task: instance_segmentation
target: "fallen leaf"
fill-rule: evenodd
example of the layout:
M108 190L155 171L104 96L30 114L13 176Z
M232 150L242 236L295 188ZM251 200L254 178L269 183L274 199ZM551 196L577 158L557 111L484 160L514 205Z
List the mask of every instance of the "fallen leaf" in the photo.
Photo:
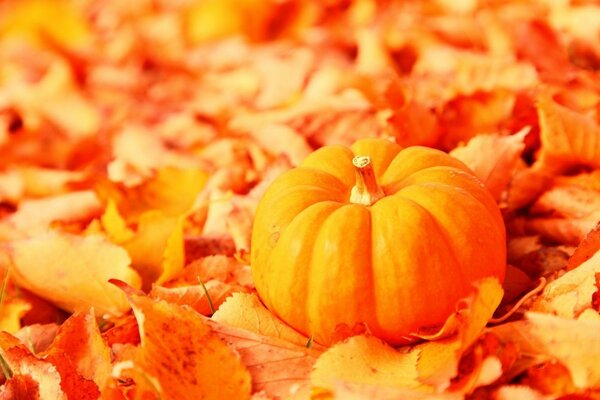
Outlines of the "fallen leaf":
M41 360L32 355L16 338L5 332L0 332L0 356L4 359L14 376L29 376L37 383L39 392L40 399L46 399L67 400L68 398L66 394L61 387L61 377L56 367L51 363L47 361Z
M21 327L21 319L31 308L31 304L21 299L16 298L9 301L3 300L0 309L0 330L14 335Z
M200 397L209 399L232 398L250 398L250 375L242 362L212 330L195 311L185 307L160 301L154 301L142 295L133 295L129 298L140 327L141 345L134 361L136 366L158 384L157 389L163 399L196 399Z
M494 327L491 331L507 342L514 342L523 354L536 355L546 359L555 358L569 369L574 385L579 388L594 387L600 384L600 369L597 361L600 357L600 339L597 334L600 329L600 321L579 321L541 313L530 312L526 314L526 318L521 321L512 322Z
M450 154L465 163L485 185L498 203L503 193L507 188L514 174L522 152L525 147L524 139L530 129L525 129L516 134L508 136L492 135L480 135L476 136L469 141L467 145L452 150Z
M567 272L563 275L546 285L541 295L532 306L530 310L549 313L565 318L575 318L585 310L592 307L592 295L596 291L595 280L595 274L600 272L600 251L576 268Z
M128 310L129 306L123 294L107 282L110 278L120 279L133 285L139 287L140 283L139 275L129 267L130 261L126 251L99 236L82 237L51 231L35 238L11 242L4 248L10 259L11 275L19 285L69 311L82 310L93 307L97 315L107 314L118 315ZM44 269L38 267L43 262Z
M94 382L100 390L104 388L110 378L112 369L110 351L100 334L94 314L89 311L87 312L78 312L74 314L62 324L55 338L50 347L44 354L47 357L54 357L58 359L67 357L78 374L85 379Z
M456 313L451 316L439 332L429 336L426 338L435 338L448 331L452 332L458 330L458 335L438 341L417 346L420 351L417 367L420 381L433 385L438 388L446 388L450 383L450 379L458 375L458 366L461 355L478 337L500 303L503 293L500 283L495 279L483 279L475 285L475 291L473 296L458 303Z
M221 324L211 320L207 320L208 324L219 337L230 345L239 353L242 360L247 367L252 377L253 393L262 391L276 398L287 398L298 393L303 393L310 383L309 376L317 357L321 354L320 350L303 346L298 346L280 339L263 336L241 329Z
M10 230L12 237L6 239L22 238L31 237L45 232L53 222L66 222L89 221L101 212L101 205L98 199L92 191L82 191L80 192L73 192L56 196L48 197L42 199L23 201L19 207L18 211L4 221L0 221L0 224L7 224Z
M333 390L339 381L355 384L418 390L428 393L434 392L434 387L421 382L417 367L420 352L403 349L397 350L391 347L381 340L371 336L353 336L346 341L335 345L323 353L316 362L311 377L311 382L315 387Z
M160 210L167 216L178 217L189 211L198 195L206 182L207 177L206 173L196 168L161 167L156 170L152 169L148 176L144 176L142 182L132 186L121 183L116 183L99 179L95 189L99 197L107 202L114 201L120 214L128 222L137 222L141 215L149 211Z
M59 324L34 324L25 326L13 335L27 346L30 351L34 354L37 354L47 350L54 340L59 328Z
M251 293L233 293L218 309L212 318L215 321L230 326L246 330L263 336L272 337L284 340L299 346L305 346L310 340L294 330L266 309L255 294Z
M567 270L571 270L576 268L583 263L589 259L595 254L600 251L600 221L594 229L588 232L569 259L567 265Z
M542 145L538 161L539 167L560 172L577 165L585 165L596 168L600 168L600 127L593 119L560 105L548 98L543 97L538 100L537 106L540 123L540 133Z
M22 399L35 400L40 400L39 384L29 375L17 375L8 379L0 389L0 400L18 400Z
M144 288L149 289L153 283L160 284L174 277L181 272L184 266L183 219L166 215L160 211L148 211L140 216L137 229L133 237L122 245L127 251L131 259L132 266L141 276Z
M200 314L207 316L213 315L213 307L217 311L230 295L236 291L244 290L243 288L228 284L217 280L211 279L200 284L189 286L165 287L154 284L149 294L151 298L163 300L169 303L189 306Z

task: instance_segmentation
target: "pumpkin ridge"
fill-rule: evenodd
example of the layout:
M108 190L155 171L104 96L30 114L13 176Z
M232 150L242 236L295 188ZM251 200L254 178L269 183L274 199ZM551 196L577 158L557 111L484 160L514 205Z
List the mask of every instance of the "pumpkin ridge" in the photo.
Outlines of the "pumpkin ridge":
M428 215L432 223L435 227L440 238L446 244L456 268L449 272L453 273L457 271L460 276L459 282L463 283L468 281L463 270L463 263L461 263L448 231L441 225L436 217L430 211L430 210L418 202L410 198L400 195L400 197L407 201L412 203L427 215ZM464 286L462 284L458 291L459 295L456 299L456 302L463 297L465 297L459 294L462 293L464 288L468 291L472 288L470 285ZM446 292L448 288L444 286L440 288L440 292ZM440 270L440 275L449 271ZM452 311L451 309L448 315L449 317ZM441 325L445 322L444 320Z
M371 232L371 212L369 208L361 205L351 204L345 204L333 211L326 219L322 220L318 230L314 234L316 239L313 243L312 255L308 273L308 293L313 293L305 304L309 322L308 330L311 334L316 331L315 340L320 343L329 343L332 339L317 333L333 334L337 326L328 326L330 322L335 320L348 322L349 328L353 328L355 324L367 322L360 320L348 320L347 316L356 317L363 314L362 310L368 310L367 305L356 300L360 297L371 292L372 282L365 282L364 270L370 268L371 252L365 252L368 248L364 242L354 244L343 240L344 236L360 232L361 239ZM341 262L329 263L325 261L333 256L335 260L351 258L350 262L345 263ZM359 229L356 220L357 216L362 215ZM357 286L365 286L365 291L356 291ZM330 291L329 295L314 295L314 293L326 293ZM336 292L331 293L332 287L337 287ZM350 292L346 290L348 286L352 288ZM353 253L356 257L350 257ZM326 319L321 317L327 315ZM333 251L330 246L334 246ZM366 319L360 317L356 319Z
M307 219L320 229L333 212L337 211L342 205L340 203L332 201L322 201L312 204L302 210L294 216L283 232L286 242L288 238L302 240L304 251L309 251L308 257L311 262L298 265L299 260L288 256L288 260L292 265L281 265L280 252L284 249L281 244L284 240L283 236L271 251L266 260L265 264L269 271L264 275L271 276L276 276L282 280L284 276L280 271L284 268L296 277L308 277L306 285L297 285L303 290L303 295L297 297L302 299L307 297L306 294L310 292L310 280L312 255L317 237L313 230L310 235L298 235L296 227L306 226ZM282 287L269 282L269 289L265 293L265 303L279 318L281 310L277 310L272 306L273 302L272 299L280 296L275 292ZM301 326L308 326L305 320L303 324L293 326L304 334L309 334L301 330ZM308 314L303 310L296 313L308 320ZM315 210L318 208L325 208L331 206L331 210ZM321 211L322 215L313 216L317 211ZM290 311L286 310L287 315L290 315ZM289 295L289 292L283 294L284 296ZM294 268L294 272L289 270Z
M424 182L409 186L408 186L398 193L405 192L407 188L417 187L438 190L456 195L459 193L464 197L470 198L473 202L481 207L480 211L485 211L485 214L488 220L488 228L492 227L493 231L492 234L504 243L505 232L499 230L493 214L486 205L482 203L468 191L463 188L457 186L453 186L439 182ZM456 235L448 231L439 221L436 217L436 221L447 233L449 239ZM427 205L423 204L417 199L415 201L428 210L433 216L437 215L431 211ZM481 228L483 221L479 220L471 226ZM487 268L488 274L480 276L479 278L493 275L492 270L488 269ZM498 277L501 283L503 280L503 275ZM483 266L483 264L478 267L479 272ZM469 210L469 215L476 210ZM489 231L486 231L486 236L490 236ZM469 282L474 282L470 278ZM456 251L455 245L453 247Z

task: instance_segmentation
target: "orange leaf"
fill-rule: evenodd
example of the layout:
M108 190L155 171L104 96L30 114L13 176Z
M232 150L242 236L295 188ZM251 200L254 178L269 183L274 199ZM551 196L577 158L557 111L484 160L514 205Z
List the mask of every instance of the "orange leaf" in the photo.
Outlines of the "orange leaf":
M140 326L141 346L134 360L135 366L156 382L158 391L164 399L196 399L200 397L209 399L232 398L239 399L250 398L250 375L240 360L219 338L196 312L188 308L160 301L154 301L144 296L130 295L130 302Z
M67 396L61 387L61 377L56 367L48 361L40 360L31 354L16 338L5 332L0 332L0 354L7 364L15 376L21 375L25 376L29 376L37 383L39 391L40 399L46 399L67 400Z
M110 351L99 332L95 317L91 312L79 312L74 314L66 321L61 326L52 344L45 354L56 359L61 359L68 358L78 375L87 380L95 382L99 389L104 388L110 378L112 369Z
M0 389L0 400L40 400L39 384L29 375L17 375L8 379Z
M303 393L309 382L309 375L317 358L321 353L318 349L308 348L304 346L297 346L286 341L280 339L258 335L245 330L220 324L208 319L208 324L219 337L233 347L247 366L252 378L254 392L263 391L276 398L286 398L298 392Z
M202 285L171 287L170 288L154 285L149 295L152 298L166 301L170 303L181 305L188 305L199 313L207 316L212 314L211 305L211 301L214 308L218 309L225 300L235 291L240 289L226 283L214 279L204 282L204 288ZM210 298L209 302L206 292Z
M469 141L467 145L454 149L449 153L453 156L464 162L486 186L498 203L503 193L508 187L508 185L514 175L517 164L520 160L521 154L525 147L524 139L528 132L527 128L520 132L511 136L489 135L480 135L476 136Z
M591 118L566 108L545 97L541 97L537 103L540 131L542 146L538 161L540 167L553 171L563 171L573 166L580 165L585 165L600 169L600 126Z
M577 267L586 261L590 258L596 253L600 251L600 223L598 223L594 229L588 232L583 240L579 244L575 251L571 256L568 261L567 266L567 270L571 270Z

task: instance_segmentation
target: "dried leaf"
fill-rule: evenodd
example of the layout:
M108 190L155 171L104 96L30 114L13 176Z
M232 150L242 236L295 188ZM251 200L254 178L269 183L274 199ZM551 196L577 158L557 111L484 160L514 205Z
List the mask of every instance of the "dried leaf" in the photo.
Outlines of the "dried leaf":
M238 357L229 349L196 312L188 308L160 301L154 301L144 296L130 295L131 304L140 326L141 346L134 362L137 367L156 382L159 393L166 399L196 399L200 397L209 399L232 398L250 398L250 375Z
M286 398L297 393L302 393L309 383L309 375L317 358L321 353L318 349L308 348L304 346L297 346L277 338L261 336L245 330L220 324L214 321L208 320L208 323L216 334L236 350L252 375L253 392L263 391L269 395L278 398Z
M532 306L532 310L537 311L550 313L565 318L575 318L585 310L592 307L592 296L596 289L595 282L595 274L600 272L600 252L596 252L593 256L576 268L566 273L555 280L547 284L542 294Z
M566 108L545 97L541 97L537 104L540 126L540 131L542 146L538 161L541 167L554 171L563 171L573 166L580 165L586 165L596 168L600 168L600 128L596 122L586 116Z
M9 226L11 233L11 238L21 238L30 237L45 232L53 222L75 222L80 221L85 222L90 220L101 212L101 205L98 199L92 191L82 191L69 193L37 200L31 200L22 202L17 212L13 214L4 222Z
M512 178L525 146L524 139L530 129L525 129L518 133L510 136L490 135L478 135L471 139L467 145L457 148L450 152L451 155L464 162L486 186L498 203L503 193L507 188L509 183Z
M123 249L98 236L81 237L52 231L35 238L11 242L6 249L12 270L12 276L19 285L69 311L83 310L93 307L97 315L107 314L118 315L128 310L129 306L123 294L107 282L115 277L139 288L140 282L139 276L129 267L130 259ZM45 268L40 268L40 263Z
M141 215L136 233L130 240L122 244L127 251L132 261L132 266L141 276L144 288L149 288L152 283L160 284L174 277L182 271L184 264L183 219L168 216L159 211L148 211Z
M91 312L79 312L74 314L66 321L61 326L51 346L45 353L48 356L53 356L57 358L67 357L78 374L85 379L94 382L100 389L104 388L110 378L112 369L110 351L99 332L95 317Z
M233 292L243 290L243 288L234 286L217 280L212 279L203 283L204 285L185 286L168 288L156 285L153 286L149 296L155 299L160 299L174 304L183 305L188 305L199 313L208 316L213 313L212 307L219 309L221 305Z
M299 346L306 345L309 339L305 337L291 328L265 308L255 294L247 293L235 293L219 307L217 312L213 315L212 319L217 322L252 332L263 336L272 337L284 340Z
M0 332L0 354L6 362L14 375L15 376L29 376L37 383L39 392L40 399L46 399L67 400L68 397L61 387L61 377L57 369L52 363L38 359L34 356L15 338L9 334L4 332Z
M600 321L580 321L544 314L531 312L526 314L527 319L493 327L492 332L508 342L515 342L521 352L546 358L554 357L569 369L574 383L578 388L593 387L600 384L600 368L597 362L600 357L600 339L597 334L600 330Z
M316 362L311 377L312 384L318 387L333 390L338 381L356 384L417 390L427 393L434 393L434 387L421 382L417 365L419 361L419 351L396 350L377 338L365 336L354 336L343 342L335 345L323 353Z

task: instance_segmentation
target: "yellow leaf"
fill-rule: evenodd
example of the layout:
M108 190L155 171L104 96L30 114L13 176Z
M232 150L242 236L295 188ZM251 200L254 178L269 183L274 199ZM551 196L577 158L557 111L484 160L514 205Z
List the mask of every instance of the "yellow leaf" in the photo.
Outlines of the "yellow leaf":
M114 242L118 244L121 244L133 238L135 233L128 227L126 222L120 214L114 201L110 198L103 213L100 220L103 228L109 238Z
M125 250L98 236L81 237L74 235L51 231L35 238L8 243L3 251L7 253L12 276L17 284L64 309L70 311L84 310L93 307L97 315L109 314L120 315L128 310L129 306L125 297L120 290L108 283L108 279L118 279L136 287L140 286L140 277L129 266L130 260Z
M43 0L20 0L6 4L0 18L0 37L15 36L26 38L36 44L48 44L69 49L82 49L90 45L91 37L90 30L83 16L70 2L62 0L47 1Z
M183 218L169 217L158 211L148 211L140 217L138 228L134 237L123 245L132 259L132 266L141 275L144 288L150 288L152 283L160 284L170 279L176 275L184 268Z
M170 167L165 167L157 170L152 177L138 185L131 187L125 187L124 185L107 181L101 181L96 187L99 197L107 202L114 201L122 217L128 222L136 222L145 212L158 210L171 217L178 217L189 211L207 180L207 173L193 168L185 169Z
M300 346L305 346L309 339L297 332L280 320L263 306L255 294L245 293L233 293L219 308L217 312L213 315L212 319L220 323L239 328L261 335L281 339Z
M420 351L418 366L419 376L422 381L440 387L444 388L449 384L449 380L457 374L458 363L462 354L479 336L499 305L503 295L503 289L496 278L488 278L478 282L475 286L476 290L473 296L462 301L455 314L451 316L442 330L451 328L458 329L458 335L436 342L430 342L417 346Z
M311 377L312 384L320 388L333 389L338 381L349 382L353 384L373 385L409 389L416 389L426 392L433 392L434 388L420 381L417 366L419 358L419 350L396 350L377 338L364 336L354 336L343 342L335 345L323 353L316 362Z
M573 270L567 272L555 280L547 284L542 294L531 307L532 311L544 312L567 318L575 318L585 310L592 307L592 295L597 290L595 276L596 273L600 273L600 250L593 255L593 256Z
M31 308L31 304L21 299L15 298L8 302L5 299L0 306L0 330L5 331L11 334L15 334L21 327L21 319Z
M505 341L516 343L521 353L556 359L568 368L574 383L578 388L596 387L600 386L600 338L600 320L574 320L541 313L530 312L526 314L526 319L501 325L494 327L491 331Z
M205 322L199 314L188 308L160 301L154 301L144 296L132 295L130 301L140 328L141 346L134 361L137 366L158 383L158 390L164 400L208 399L249 399L251 388L250 374L242 362Z

